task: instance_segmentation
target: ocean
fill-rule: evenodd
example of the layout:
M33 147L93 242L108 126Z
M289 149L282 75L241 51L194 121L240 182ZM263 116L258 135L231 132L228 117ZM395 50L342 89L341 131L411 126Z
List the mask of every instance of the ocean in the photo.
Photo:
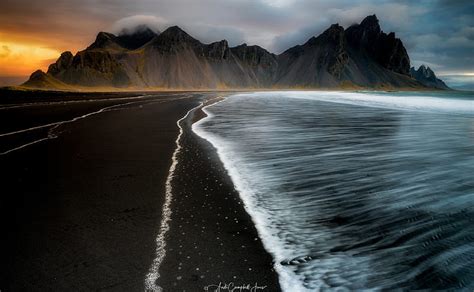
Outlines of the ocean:
M309 291L331 289L351 290L358 289L474 289L474 94L462 92L302 92L264 92L236 94L204 109L209 116L193 125L193 130L215 147L256 226L265 248L274 258L282 289L286 291Z

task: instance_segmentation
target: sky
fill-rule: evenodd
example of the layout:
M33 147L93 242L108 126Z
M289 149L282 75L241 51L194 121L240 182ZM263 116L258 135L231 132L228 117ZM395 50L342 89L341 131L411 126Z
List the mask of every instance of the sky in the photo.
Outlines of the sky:
M439 76L448 76L457 82L474 80L474 0L426 0L412 1L360 0L206 0L70 0L0 0L0 77L11 80L19 76L26 76L38 69L45 69L64 51L69 50L74 53L85 48L92 42L99 31L107 31L117 33L123 28L145 23L161 31L172 25L178 25L196 38L206 43L227 39L232 46L243 43L259 45L274 53L279 53L292 46L303 43L312 36L318 35L334 22L347 27L362 20L365 16L375 14L379 18L382 29L386 32L394 31L405 44L413 65L428 64Z

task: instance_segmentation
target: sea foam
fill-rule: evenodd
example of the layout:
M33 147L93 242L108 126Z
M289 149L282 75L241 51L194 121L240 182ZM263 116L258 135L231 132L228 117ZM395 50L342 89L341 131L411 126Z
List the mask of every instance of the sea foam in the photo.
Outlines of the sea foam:
M455 97L451 98L439 97L440 93L422 92L415 92L407 94L402 92L349 92L327 91L282 91L278 92L266 92L238 94L234 97L270 97L275 98L282 97L287 98L304 99L363 106L393 109L443 112L474 113L474 93L464 92L445 92L449 95L450 93Z
M211 143L215 148L256 227L265 249L273 256L281 287L285 291L309 291L340 288L353 289L435 288L474 287L474 276L467 267L474 250L467 241L469 236L473 189L466 174L474 171L469 154L469 133L472 129L473 100L468 95L457 98L442 98L436 94L418 93L309 92L257 92L232 95L225 100L202 109L208 116L193 125L193 132ZM449 270L437 265L445 258L457 263L459 280L435 285L432 281L422 282L428 270L435 277L452 277ZM422 265L414 266L420 256L427 256Z
M301 286L301 279L296 279L294 275L282 266L279 261L292 256L289 251L282 248L276 238L271 234L278 231L271 229L271 223L267 220L270 215L266 213L264 209L258 207L255 198L254 189L242 176L242 169L238 168L239 161L238 157L234 156L231 150L232 146L224 140L203 129L202 124L213 118L214 114L207 109L226 100L223 100L216 103L201 108L208 116L200 120L192 125L192 129L197 135L211 143L215 148L219 157L228 173L244 204L244 208L251 217L254 224L265 249L272 255L275 260L274 267L278 274L281 287L284 291L293 291L297 292L304 291L310 291ZM254 177L259 175L253 172Z

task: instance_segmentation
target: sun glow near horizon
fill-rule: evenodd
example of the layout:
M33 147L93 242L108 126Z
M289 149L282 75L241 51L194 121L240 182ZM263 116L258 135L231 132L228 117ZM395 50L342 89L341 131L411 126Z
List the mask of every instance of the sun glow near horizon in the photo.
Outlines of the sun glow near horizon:
M0 76L26 76L39 69L46 70L49 64L53 62L60 55L59 51L40 44L28 43L22 43L0 40Z

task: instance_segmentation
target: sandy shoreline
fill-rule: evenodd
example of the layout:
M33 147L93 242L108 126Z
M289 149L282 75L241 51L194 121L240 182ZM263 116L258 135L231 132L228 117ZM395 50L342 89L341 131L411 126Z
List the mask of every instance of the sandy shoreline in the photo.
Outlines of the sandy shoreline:
M60 126L57 138L49 140L0 156L0 174L4 180L0 204L3 235L1 254L3 262L0 272L0 290L5 291L25 290L30 291L102 290L121 291L144 291L145 278L156 255L156 239L162 216L166 179L179 130L175 123L205 97L217 94L185 93L190 97L179 100L165 93L157 97L152 95L136 103ZM271 265L272 258L264 251L253 225L211 145L192 133L190 126L197 114L192 113L183 124L183 148L178 157L170 226L167 236L167 253L161 266L159 284L167 291L185 290L198 291L209 285L229 282L255 284L269 287L264 291L278 290L278 281ZM125 103L120 100L103 100L86 104L41 105L2 110L3 125L0 132L6 133L27 127L36 126L35 122L52 122L76 116L114 104ZM25 140L41 137L44 133L32 131L18 138L0 137L3 149L8 149ZM221 240L216 239L218 233Z
M178 162L175 172L176 176L173 182L172 220L170 222L170 232L166 239L168 248L160 270L159 286L166 291L196 291L203 290L215 291L219 285L228 285L257 287L261 291L280 291L277 275L274 270L271 256L265 251L250 217L243 208L243 204L213 146L192 131L192 124L205 117L205 113L200 108L194 111L182 122L183 134L180 142L183 150L178 154ZM216 98L204 105L217 101L223 98Z

